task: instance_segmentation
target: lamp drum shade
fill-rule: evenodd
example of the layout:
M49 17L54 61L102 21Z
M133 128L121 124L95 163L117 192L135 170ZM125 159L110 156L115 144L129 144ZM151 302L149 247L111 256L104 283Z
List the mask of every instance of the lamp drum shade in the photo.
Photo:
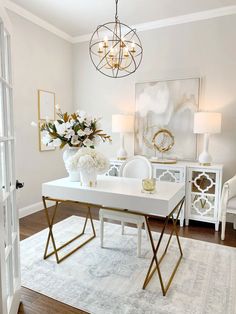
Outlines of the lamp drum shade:
M209 112L196 112L194 115L194 133L200 134L204 134L206 133L210 134L219 133L221 132L221 113Z
M118 114L114 114L116 115L112 115L112 132L115 133L126 133L133 132L134 128L134 119L133 115L128 115Z

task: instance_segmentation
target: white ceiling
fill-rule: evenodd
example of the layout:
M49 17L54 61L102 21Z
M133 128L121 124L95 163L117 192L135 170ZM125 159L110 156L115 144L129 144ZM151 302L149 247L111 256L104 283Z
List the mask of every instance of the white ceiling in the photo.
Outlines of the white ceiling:
M10 0L33 14L58 28L71 36L79 36L93 32L97 25L110 21L114 19L115 5L115 0ZM119 17L122 22L132 25L191 13L232 5L236 5L236 0L119 0Z

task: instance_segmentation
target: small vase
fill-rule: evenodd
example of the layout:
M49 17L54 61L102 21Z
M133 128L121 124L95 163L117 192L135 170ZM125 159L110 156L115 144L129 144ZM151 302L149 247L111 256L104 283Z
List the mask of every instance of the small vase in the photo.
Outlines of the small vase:
M89 171L85 169L80 169L80 177L81 183L83 186L87 186L92 187L96 186L97 182L97 173L96 169L89 169Z
M72 182L79 182L80 180L80 174L79 170L75 171L71 171L67 173L69 173L69 180Z

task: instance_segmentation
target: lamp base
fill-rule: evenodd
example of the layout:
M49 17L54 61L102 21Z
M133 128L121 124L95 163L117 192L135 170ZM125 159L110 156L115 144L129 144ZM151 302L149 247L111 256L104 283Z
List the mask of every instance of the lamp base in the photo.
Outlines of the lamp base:
M199 161L200 165L205 166L210 166L212 161L212 157L211 156L207 151L203 151L199 156Z
M120 144L120 148L117 153L117 159L120 160L126 160L127 158L127 151L125 150L124 143L124 134L121 134L120 137L121 142Z

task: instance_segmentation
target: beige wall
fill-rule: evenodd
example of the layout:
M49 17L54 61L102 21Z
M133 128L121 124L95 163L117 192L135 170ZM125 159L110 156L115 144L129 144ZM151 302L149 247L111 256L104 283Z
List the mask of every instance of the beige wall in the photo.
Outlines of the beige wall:
M236 62L236 46L235 41L236 15L144 32L140 34L144 49L144 58L139 70L132 76L122 79L110 79L96 72L89 58L88 49L88 43L72 45L13 13L9 13L13 28L13 51L14 105L16 140L16 168L17 178L25 182L25 188L18 192L18 207L22 208L40 201L42 182L61 177L66 175L61 157L62 151L46 152L40 153L38 149L38 131L30 126L30 122L37 119L37 89L44 89L56 92L56 101L61 104L64 110L83 109L93 114L103 117L103 128L111 134L111 115L118 112L129 113L133 112L135 107L135 83L168 78L201 77L202 82L200 108L205 110L220 111L223 115L223 127L222 134L212 136L210 143L210 149L215 161L225 164L224 179L228 178L236 172L236 91L235 84ZM119 145L119 138L118 134L113 134L113 145L103 144L102 149L108 156L114 156ZM129 134L126 138L126 145L131 155L133 151L133 137ZM198 143L201 150L201 139Z
M214 161L225 165L224 174L224 180L236 173L236 56L235 30L236 26L236 15L224 17L139 33L144 49L144 56L143 61L138 71L129 77L121 79L113 79L105 77L96 71L89 58L88 49L88 43L76 44L73 51L74 56L73 67L74 98L76 106L89 112L103 116L103 125L107 132L111 132L111 114L121 112L133 112L135 107L135 83L168 78L202 77L200 109L205 110L223 112L223 128L221 134L212 136L210 143L210 150L214 158ZM117 134L113 134L113 146L104 146L104 151L113 157L119 145ZM128 136L125 141L130 154L133 152L133 145L132 136ZM198 148L202 148L201 138L198 142Z
M66 174L61 156L62 151L44 152L39 152L38 137L37 129L30 126L31 121L37 121L37 89L42 89L52 91L56 93L56 102L61 103L64 110L72 111L72 47L69 43L16 15L10 12L9 14L13 29L13 36L12 40L13 52L14 108L15 129L16 137L16 175L18 179L25 182L25 187L17 193L18 200L17 205L20 208L33 204L41 200L41 183L50 180L62 177Z

